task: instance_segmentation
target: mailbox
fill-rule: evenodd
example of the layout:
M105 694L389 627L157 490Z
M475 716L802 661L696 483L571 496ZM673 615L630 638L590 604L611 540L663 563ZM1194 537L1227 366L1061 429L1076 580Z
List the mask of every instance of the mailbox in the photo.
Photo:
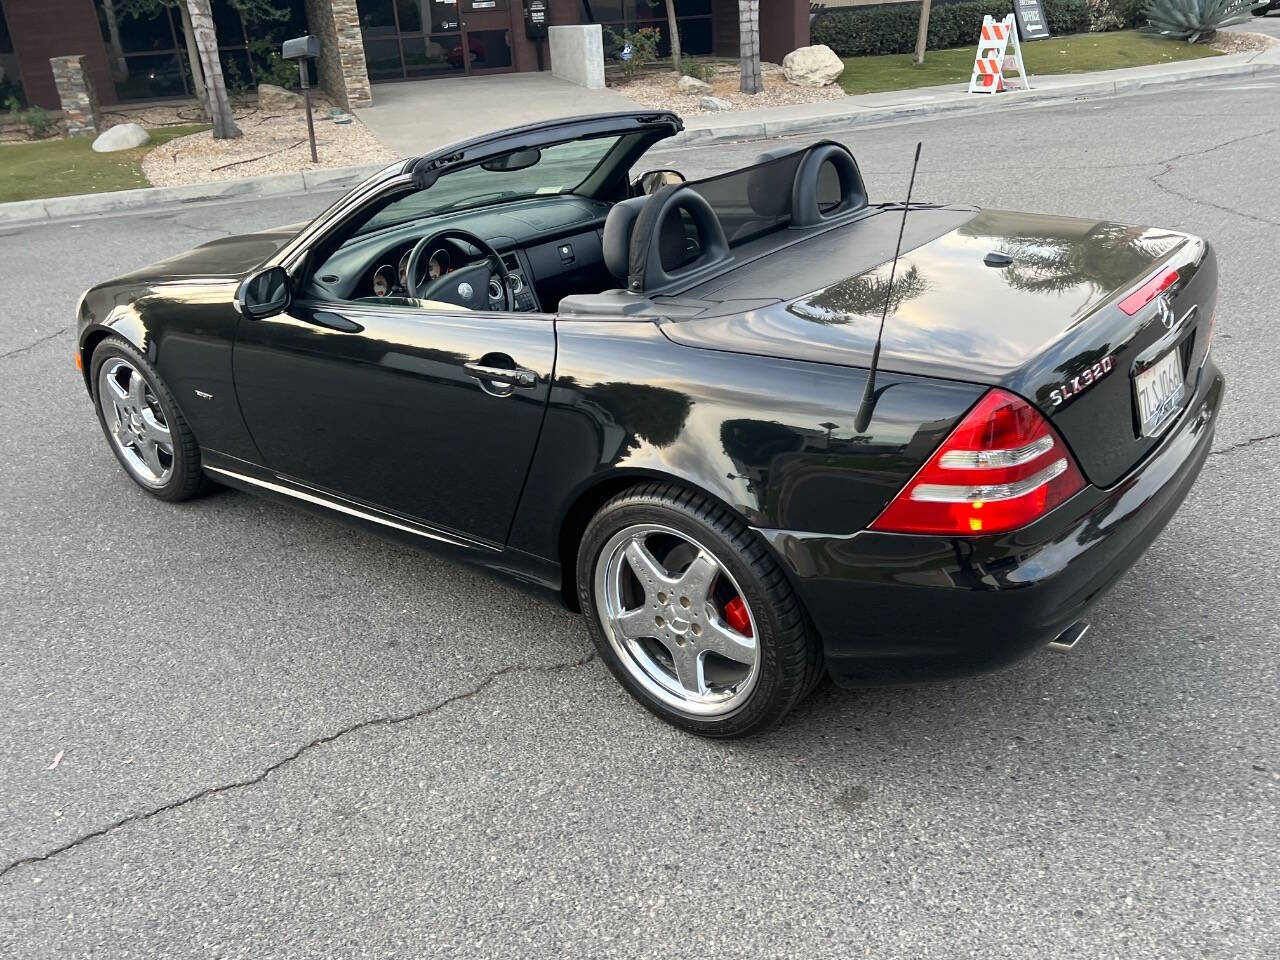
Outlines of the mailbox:
M526 0L524 12L526 35L527 39L542 39L548 37L547 9L548 5L547 0Z
M282 58L287 59L319 58L320 53L320 43L318 37L311 35L287 40L283 43L282 52Z

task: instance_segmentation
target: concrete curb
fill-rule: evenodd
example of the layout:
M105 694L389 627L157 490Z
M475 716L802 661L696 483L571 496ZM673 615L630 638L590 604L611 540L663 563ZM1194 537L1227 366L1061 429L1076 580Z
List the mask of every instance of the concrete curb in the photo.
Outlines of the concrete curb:
M149 208L186 205L210 201L296 194L319 190L350 188L388 165L380 164L352 166L171 187L156 187L49 198L0 204L0 226L55 220Z
M1041 104L1146 91L1199 80L1240 78L1275 71L1278 64L1266 61L1198 67L1172 73L1077 83L1062 87L1009 92L998 97L976 98L958 95L955 99L934 102L871 107L856 107L843 112L815 112L811 114L720 125L707 128L689 128L658 146L659 151L679 147L771 138L896 121L931 118L944 115L987 112L1025 104Z
M1041 104L1144 91L1201 80L1245 77L1277 70L1278 58L1263 52L1247 62L1224 65L1203 64L1146 75L1137 74L1116 79L1081 82L978 99L959 94L953 99L878 107L853 106L842 112L829 111L690 128L661 144L660 151L685 146L772 138L896 121L985 112L1026 104ZM174 187L147 188L0 204L0 227L118 212L267 196L297 195L311 191L349 188L387 165L377 164L336 168Z

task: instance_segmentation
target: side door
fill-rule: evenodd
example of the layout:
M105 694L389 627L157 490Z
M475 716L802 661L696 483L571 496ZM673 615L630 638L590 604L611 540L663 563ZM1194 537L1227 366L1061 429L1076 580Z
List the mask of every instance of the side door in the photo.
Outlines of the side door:
M555 358L554 318L535 314L426 311L412 306L304 301L293 303L287 312L261 319L242 317L233 356L236 390L244 417L268 469L315 489L492 544L504 545L541 427Z

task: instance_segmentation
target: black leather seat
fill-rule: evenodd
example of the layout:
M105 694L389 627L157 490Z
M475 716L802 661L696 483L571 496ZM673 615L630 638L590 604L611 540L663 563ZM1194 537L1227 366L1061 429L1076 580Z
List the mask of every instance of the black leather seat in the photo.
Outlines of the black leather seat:
M621 201L613 206L606 218L602 241L602 253L605 265L612 275L622 281L628 277L631 239L636 220L649 197L643 196Z

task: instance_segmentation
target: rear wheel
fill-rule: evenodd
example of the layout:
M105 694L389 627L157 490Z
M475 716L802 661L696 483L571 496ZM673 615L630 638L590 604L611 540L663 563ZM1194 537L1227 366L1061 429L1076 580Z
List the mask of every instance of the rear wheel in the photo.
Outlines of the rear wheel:
M706 736L738 738L774 727L816 684L822 668L819 644L811 634L796 596L771 553L738 517L692 491L666 484L650 484L624 492L604 505L588 526L577 558L579 599L601 657L628 691L648 709L678 727Z
M181 501L205 492L209 485L201 470L198 446L172 396L152 366L125 340L112 336L101 342L93 353L90 370L94 398L101 426L115 455L132 479L146 491L163 500Z

